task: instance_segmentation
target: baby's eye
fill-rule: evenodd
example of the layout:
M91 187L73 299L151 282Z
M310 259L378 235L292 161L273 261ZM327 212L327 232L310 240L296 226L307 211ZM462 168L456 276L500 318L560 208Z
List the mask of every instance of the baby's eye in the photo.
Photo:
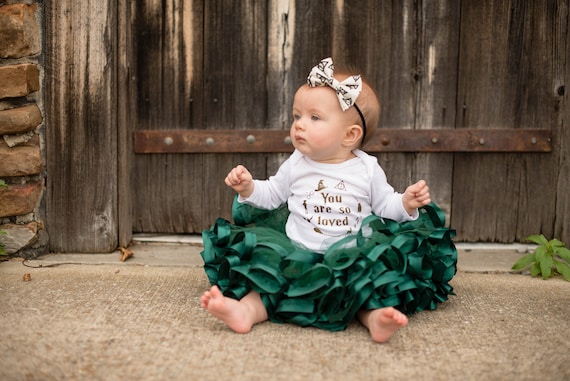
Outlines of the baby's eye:
M318 121L320 118L316 115L312 115L311 118L313 121Z
M296 120L299 120L300 119L300 115L298 114L293 114L293 118Z

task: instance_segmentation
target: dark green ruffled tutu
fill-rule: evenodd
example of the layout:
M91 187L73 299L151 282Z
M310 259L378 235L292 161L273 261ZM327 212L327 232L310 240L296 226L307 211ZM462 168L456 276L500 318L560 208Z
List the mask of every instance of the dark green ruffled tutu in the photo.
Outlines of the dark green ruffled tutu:
M457 253L452 238L456 232L445 227L445 215L435 204L420 208L420 217L414 221L399 223L372 215L365 219L358 234L346 237L334 244L323 255L296 247L285 235L285 223L289 213L285 205L274 211L264 211L235 201L232 210L235 225L219 218L212 228L203 232L204 249L201 253L205 263L204 268L211 284L218 285L224 295L239 300L253 289L260 294L271 321L280 323L287 322L303 326L314 326L333 331L344 330L360 309L374 309L391 306L409 315L419 311L435 309L439 303L445 301L453 290L449 282L456 273Z

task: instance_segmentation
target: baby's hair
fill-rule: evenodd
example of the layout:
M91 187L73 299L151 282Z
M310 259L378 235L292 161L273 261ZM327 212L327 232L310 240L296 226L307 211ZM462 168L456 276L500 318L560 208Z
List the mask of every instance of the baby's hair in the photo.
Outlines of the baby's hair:
M360 69L353 65L339 64L335 62L334 75L337 80L341 81L352 75L360 75L362 80L362 90L356 101L356 103L363 115L366 122L366 135L365 140L361 142L361 146L365 145L373 136L378 126L380 117L381 107L380 102L376 93L365 77ZM361 124L359 117L356 121Z

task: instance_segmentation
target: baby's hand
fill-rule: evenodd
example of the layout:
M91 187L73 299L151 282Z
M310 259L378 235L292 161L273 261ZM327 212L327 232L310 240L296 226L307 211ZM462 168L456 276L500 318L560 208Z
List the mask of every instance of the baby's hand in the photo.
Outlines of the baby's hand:
M412 215L416 209L422 206L429 204L431 201L429 190L429 188L424 180L421 180L416 183L408 187L403 195L402 199L403 205L408 214Z
M225 179L225 184L232 188L244 198L248 198L253 191L254 185L252 176L250 172L242 165L238 165L229 172Z

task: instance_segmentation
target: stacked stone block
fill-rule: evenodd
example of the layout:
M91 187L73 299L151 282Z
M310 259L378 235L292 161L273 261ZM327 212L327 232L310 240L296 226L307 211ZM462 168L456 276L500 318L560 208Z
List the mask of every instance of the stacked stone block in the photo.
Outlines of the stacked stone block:
M45 252L47 248L47 235L43 225L44 215L42 200L45 180L43 145L43 126L41 87L41 32L38 5L35 1L0 1L0 178L9 186L0 188L0 230L6 232L0 236L6 254L27 257L34 257Z

